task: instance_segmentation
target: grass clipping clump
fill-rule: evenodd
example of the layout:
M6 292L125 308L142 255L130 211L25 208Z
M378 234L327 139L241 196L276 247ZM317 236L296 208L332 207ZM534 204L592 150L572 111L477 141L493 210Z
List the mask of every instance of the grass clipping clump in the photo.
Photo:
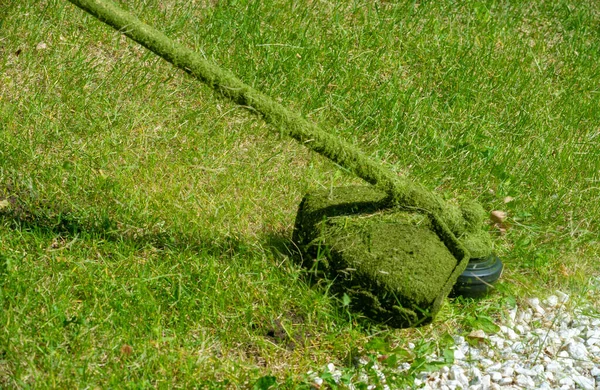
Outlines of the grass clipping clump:
M324 268L350 292L367 312L396 326L415 325L430 320L464 268L468 257L485 257L491 253L491 243L488 233L482 230L484 211L477 203L469 203L460 207L446 202L440 197L408 179L398 177L378 163L370 159L353 146L323 130L297 113L286 108L268 96L245 84L231 73L208 62L199 54L173 41L159 31L146 24L108 0L68 0L204 83L222 95L260 115L278 133L288 135L307 147L347 169L375 187L363 189L337 190L333 196L316 195L307 197L301 207L296 226L295 238L306 253L319 257L320 253L313 253L315 248L324 248L329 264ZM370 215L364 210L370 210L376 214ZM405 211L418 212L414 216ZM340 213L329 214L336 209Z
M388 207L385 194L368 187L347 187L307 195L300 206L295 226L294 239L304 251L303 262L306 267L335 280L334 287L348 294L353 307L363 311L366 315L396 327L416 326L430 322L438 311L443 300L448 294L468 263L468 254L443 222L433 214Z

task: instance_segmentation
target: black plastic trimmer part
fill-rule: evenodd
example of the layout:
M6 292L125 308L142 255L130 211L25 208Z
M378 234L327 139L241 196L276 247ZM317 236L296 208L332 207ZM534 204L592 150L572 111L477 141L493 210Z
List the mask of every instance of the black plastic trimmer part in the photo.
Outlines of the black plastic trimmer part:
M470 259L464 272L459 277L453 289L452 295L473 298L478 298L484 296L494 289L494 285L501 276L503 269L503 264L497 255L492 254L486 258L476 259Z

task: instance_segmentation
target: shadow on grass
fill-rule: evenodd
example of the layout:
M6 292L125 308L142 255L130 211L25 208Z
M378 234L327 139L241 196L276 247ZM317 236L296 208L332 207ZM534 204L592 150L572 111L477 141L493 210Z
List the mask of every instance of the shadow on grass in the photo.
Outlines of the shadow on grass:
M228 236L219 237L164 230L156 232L151 229L132 228L111 217L108 212L104 213L92 208L74 211L56 201L46 201L25 192L13 192L0 187L0 200L5 206L0 208L0 222L5 224L16 230L29 231L45 236L68 238L78 236L93 240L104 240L116 243L125 243L140 249L151 246L157 249L179 252L190 251L225 259L229 259L239 255L257 253L261 247L247 241L244 237ZM260 239L263 251L270 252L274 263L281 264L286 263L297 269L301 268L300 279L307 288L319 290L326 294L335 296L340 303L337 308L339 319L349 315L346 305L342 304L343 291L338 289L336 285L321 272L300 267L306 262L301 251L292 240L291 231L266 231ZM281 337L277 323L256 329L277 344L283 344L289 349L299 342ZM373 323L355 312L351 318L366 329L370 328ZM284 316L290 316L292 323L302 322L300 312L292 311ZM0 283L1 285L6 264L0 252Z
M184 232L153 228L151 223L145 222L139 224L152 227L139 227L133 226L131 221L126 222L120 221L111 216L109 211L104 211L92 208L79 210L75 210L57 201L43 200L39 197L25 191L15 191L9 186L0 187L0 221L17 230L31 231L44 235L67 237L82 236L92 239L100 239L112 242L124 242L138 248L151 246L158 249L177 251L193 251L219 257L228 257L238 254L248 253L256 250L256 246L250 244L242 236L213 236L199 232L188 234ZM268 244L290 242L289 238L275 234L269 235Z

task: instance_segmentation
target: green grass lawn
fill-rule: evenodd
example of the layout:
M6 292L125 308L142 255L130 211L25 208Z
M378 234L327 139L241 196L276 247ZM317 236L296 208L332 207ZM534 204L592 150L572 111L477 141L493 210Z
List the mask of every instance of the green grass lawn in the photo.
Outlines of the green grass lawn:
M290 389L307 382L307 371L322 372L328 362L344 368L348 379L358 380L351 358L399 348L411 341L424 348L444 348L447 332L468 332L484 319L501 323L503 308L526 296L543 296L557 288L585 300L589 277L599 275L600 163L600 5L595 1L452 2L314 1L120 1L125 8L263 92L352 143L389 168L451 198L477 199L488 210L506 210L509 226L505 235L494 234L495 249L507 266L497 292L482 300L449 299L435 322L423 328L399 330L373 323L346 309L341 299L330 294L326 280L313 284L291 257L291 234L297 207L306 191L361 182L291 140L280 138L254 115L214 94L211 90L63 0L0 1L0 387L162 387L250 387L260 378ZM416 356L398 352L397 358L412 362Z

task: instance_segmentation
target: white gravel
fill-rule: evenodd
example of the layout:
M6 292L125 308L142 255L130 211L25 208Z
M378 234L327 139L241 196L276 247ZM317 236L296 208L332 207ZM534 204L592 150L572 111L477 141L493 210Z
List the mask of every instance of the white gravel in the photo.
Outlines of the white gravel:
M471 389L475 390L490 389L600 389L600 317L587 314L581 309L567 310L566 305L570 297L560 291L542 301L536 298L529 299L525 307L511 309L508 314L508 318L497 333L488 335L477 334L478 343L468 343L463 336L455 336L455 363L450 367L450 373L457 372L461 375L446 375L443 370L435 372L422 373L415 384L425 389ZM439 359L436 355L431 359Z
M454 364L441 367L438 371L418 373L414 383L414 388L451 390L460 389L480 390L493 389L578 389L600 390L600 316L593 311L580 308L568 309L569 296L559 291L541 301L536 298L527 299L526 305L509 310L499 332L492 334L487 334L480 330L471 333L467 336L454 335ZM398 367L399 374L407 371L411 364L404 363ZM326 369L335 376L339 371L330 363ZM426 358L431 361L440 361L444 358L434 354ZM380 378L384 384L385 378ZM391 388L385 384L384 388Z

